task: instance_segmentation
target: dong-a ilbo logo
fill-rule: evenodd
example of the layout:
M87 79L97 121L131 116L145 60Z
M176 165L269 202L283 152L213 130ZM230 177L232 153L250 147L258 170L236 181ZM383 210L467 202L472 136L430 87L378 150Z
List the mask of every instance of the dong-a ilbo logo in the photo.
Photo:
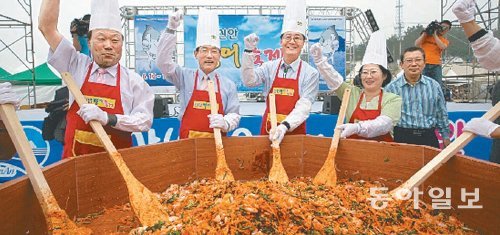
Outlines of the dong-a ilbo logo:
M50 152L50 147L49 142L44 140L42 136L42 132L39 128L32 126L22 126L25 132L36 159L40 167L44 167L48 159ZM7 161L0 161L0 182L6 181L22 176L26 174L26 171L20 158L17 153L13 157L13 158Z

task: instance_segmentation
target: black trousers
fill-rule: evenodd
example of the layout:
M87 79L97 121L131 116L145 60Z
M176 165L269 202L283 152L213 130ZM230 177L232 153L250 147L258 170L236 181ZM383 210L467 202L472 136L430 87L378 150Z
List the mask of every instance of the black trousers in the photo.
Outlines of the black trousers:
M424 145L434 147L439 149L439 143L437 138L435 134L435 128L425 129L419 129L403 128L395 126L394 129L394 141L400 143L406 143L411 144Z
M495 163L500 164L500 139L494 139L493 142L490 155L490 161Z

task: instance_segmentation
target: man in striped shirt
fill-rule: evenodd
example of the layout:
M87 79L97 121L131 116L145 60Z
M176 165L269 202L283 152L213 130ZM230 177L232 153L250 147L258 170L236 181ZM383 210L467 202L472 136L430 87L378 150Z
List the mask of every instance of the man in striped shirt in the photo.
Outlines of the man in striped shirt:
M442 135L444 147L450 143L449 136L448 116L446 107L446 103L439 83L432 79L422 74L425 64L425 53L420 47L411 47L404 50L400 59L400 65L404 71L404 74L396 79L385 87L385 91L394 93L400 95L403 100L401 119L394 129L394 138L395 142L423 145L439 148L439 144L435 132L435 128Z

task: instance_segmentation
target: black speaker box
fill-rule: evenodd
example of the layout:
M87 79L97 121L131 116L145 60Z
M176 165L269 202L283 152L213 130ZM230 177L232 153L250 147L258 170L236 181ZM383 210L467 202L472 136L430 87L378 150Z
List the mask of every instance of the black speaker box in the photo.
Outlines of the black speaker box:
M328 114L338 114L340 109L341 101L336 95L328 95L324 97L324 98L322 110L323 113Z
M153 110L154 118L158 118L167 117L169 116L169 110L168 105L169 101L169 97L163 97L160 95L155 95L154 106Z

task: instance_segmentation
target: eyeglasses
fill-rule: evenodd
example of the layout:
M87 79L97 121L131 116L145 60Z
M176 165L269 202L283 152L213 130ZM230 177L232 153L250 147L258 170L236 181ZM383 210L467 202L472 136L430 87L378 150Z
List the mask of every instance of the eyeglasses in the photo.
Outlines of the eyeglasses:
M200 47L198 51L199 51L200 54L204 55L208 55L208 53L211 53L213 55L219 55L220 53L219 49L218 48L214 48Z
M290 35L284 35L282 39L287 42L289 42L293 39L296 42L300 42L304 41L304 37L301 35L292 35L288 34Z
M424 59L422 58L406 58L408 59L404 59L404 63L411 64L414 62L419 63L423 62Z
M378 70L373 70L367 71L369 70L365 70L361 72L361 77L367 77L369 74L372 78L373 77L380 72L382 71Z

